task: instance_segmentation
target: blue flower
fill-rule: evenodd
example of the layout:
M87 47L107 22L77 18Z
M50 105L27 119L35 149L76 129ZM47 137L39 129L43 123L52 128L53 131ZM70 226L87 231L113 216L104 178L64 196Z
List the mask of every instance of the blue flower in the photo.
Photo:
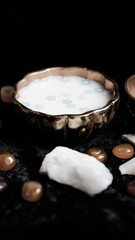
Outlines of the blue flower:
M89 85L91 82L91 80L89 79L83 79L81 82L82 85Z
M28 102L22 102L22 103L24 106L29 107L30 105L30 103Z
M62 76L60 80L60 81L65 83L70 81L70 79L66 76Z
M42 104L38 104L38 103L34 105L34 108L37 110L39 110L43 108L45 106Z
M56 97L51 95L49 96L47 96L46 99L52 101L56 99Z
M81 100L85 100L86 98L86 96L85 95L81 95L77 97Z
M63 104L71 104L72 102L72 100L68 98L67 99L63 99Z
M102 88L97 88L93 90L97 93L101 93L105 90Z
M88 89L83 92L86 94L91 94L92 92L93 91Z
M89 108L85 107L81 107L80 110L81 114L82 113L89 111Z
M109 90L104 90L103 94L106 95L111 93L111 91Z
M67 107L70 108L75 108L75 104L67 104Z

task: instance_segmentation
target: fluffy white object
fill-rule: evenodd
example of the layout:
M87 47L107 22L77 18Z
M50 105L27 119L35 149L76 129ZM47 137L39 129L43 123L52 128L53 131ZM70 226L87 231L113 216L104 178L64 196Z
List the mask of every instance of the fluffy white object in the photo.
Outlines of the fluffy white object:
M132 159L119 166L119 169L122 175L125 174L131 175L135 175L135 158L132 158Z
M113 177L110 171L103 163L99 162L96 158L69 148L65 147L57 146L59 147L54 148L51 152L46 155L39 170L40 174L43 174L48 175L49 178L56 181L60 183L66 184L78 189L79 189L85 192L91 196L93 196L102 192L103 191L112 183Z

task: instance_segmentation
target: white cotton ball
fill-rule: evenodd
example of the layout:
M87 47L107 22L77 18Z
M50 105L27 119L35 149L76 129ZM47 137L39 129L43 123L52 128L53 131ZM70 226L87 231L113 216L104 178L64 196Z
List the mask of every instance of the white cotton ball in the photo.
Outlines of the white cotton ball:
M70 148L58 146L58 147L54 148L50 153L46 155L44 159L40 168L40 174L44 174L48 175L49 178L56 181L60 183L66 184L81 190L87 193L91 196L95 196L94 195L102 192L103 191L112 183L113 177L109 170L104 164L100 162L95 158L86 154L70 149Z

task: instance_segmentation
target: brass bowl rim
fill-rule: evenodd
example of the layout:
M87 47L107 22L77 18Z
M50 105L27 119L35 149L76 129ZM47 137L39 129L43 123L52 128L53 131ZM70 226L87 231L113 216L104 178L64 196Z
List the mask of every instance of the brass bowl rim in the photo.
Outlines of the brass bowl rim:
M127 79L125 82L124 86L125 90L129 97L133 99L134 100L135 100L135 96L134 98L133 95L129 92L128 87L128 82L133 78L135 78L135 74L132 75L128 78Z
M104 111L108 109L112 104L114 105L120 98L119 88L118 84L114 80L104 73L92 69L80 67L74 66L70 67L52 67L36 71L27 73L21 80L17 81L15 85L14 86L14 90L13 94L12 101L14 104L19 106L23 112L26 112L27 114L34 115L38 115L38 116L51 118L51 117L55 119L65 117L85 117L93 114L94 113L99 113ZM28 76L33 75L40 74L40 73L52 70L56 70L63 69L66 68L64 69L70 68L68 69L74 68L87 71L92 71L100 74L108 80L113 83L114 87L115 94L112 98L104 107L92 110L79 114L66 114L56 115L52 115L45 113L43 113L39 111L35 111L25 106L19 102L16 98L17 90L18 90L17 86L20 82L25 81L26 81Z

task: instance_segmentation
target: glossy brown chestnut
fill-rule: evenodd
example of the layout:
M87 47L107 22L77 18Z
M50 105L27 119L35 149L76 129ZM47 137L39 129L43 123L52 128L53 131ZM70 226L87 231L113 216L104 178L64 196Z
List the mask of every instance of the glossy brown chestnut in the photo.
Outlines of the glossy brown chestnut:
M0 170L3 171L8 171L15 167L16 163L16 161L14 157L11 153L7 152L2 152L4 153L0 153Z
M107 155L105 151L101 148L97 147L93 147L89 148L86 152L86 154L87 154L94 157L98 160L103 163L107 160Z
M122 159L126 159L131 158L134 154L134 149L132 145L126 143L124 144L120 144L116 146L112 149L112 153L117 157Z
M34 181L31 180L27 181L23 184L21 194L22 194L22 198L27 201L30 202L34 202L38 201L41 197L43 192L43 188L42 184L37 181Z

